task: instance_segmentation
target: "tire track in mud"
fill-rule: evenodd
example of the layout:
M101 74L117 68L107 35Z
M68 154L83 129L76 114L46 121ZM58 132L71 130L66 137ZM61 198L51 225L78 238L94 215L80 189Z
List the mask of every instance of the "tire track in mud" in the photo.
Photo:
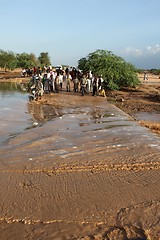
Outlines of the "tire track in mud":
M145 240L150 239L159 240L158 236L159 232L159 226L160 222L159 213L160 202L158 200L156 201L145 202L145 199L143 203L130 205L127 206L126 204L124 208L119 207L115 213L115 222L111 221L110 226L108 223L108 217L106 214L105 218L95 219L86 219L85 217L80 219L69 219L68 216L65 220L62 215L58 220L56 216L51 216L45 219L37 217L32 218L32 216L25 217L21 215L19 217L10 210L10 215L8 214L0 217L0 224L5 225L16 226L13 224L18 224L18 228L24 228L30 225L34 228L38 225L41 225L41 228L45 228L46 225L50 230L53 225L60 224L63 226L63 224L72 226L76 225L80 228L76 228L87 232L87 225L91 228L91 232L90 236L94 237L86 239L109 239L107 240L116 239L141 239ZM23 173L26 177L25 173L43 173L49 176L55 173L60 173L59 176L61 176L61 173L71 172L71 175L77 172L81 172L92 171L98 172L103 171L106 176L105 171L137 171L138 166L142 167L140 171L146 170L159 169L160 163L158 162L151 162L147 163L143 163L119 165L102 165L87 166L61 167L56 169L48 170L47 169L28 171L30 170L18 171L15 173ZM77 232L77 238L74 239L84 239L78 235L79 233ZM123 179L123 182L126 182L126 179ZM88 237L87 233L83 235ZM96 184L92 180L93 185ZM63 179L65 183L65 179L63 178ZM92 174L89 176L93 176Z
M44 168L40 169L26 170L3 170L0 171L2 173L43 173L51 174L58 173L77 172L89 172L110 171L135 171L154 170L159 170L160 168L160 162L147 162L145 163L124 164L112 164L108 165L104 164L100 164L76 166L64 166L66 167L61 166L56 168L48 169Z

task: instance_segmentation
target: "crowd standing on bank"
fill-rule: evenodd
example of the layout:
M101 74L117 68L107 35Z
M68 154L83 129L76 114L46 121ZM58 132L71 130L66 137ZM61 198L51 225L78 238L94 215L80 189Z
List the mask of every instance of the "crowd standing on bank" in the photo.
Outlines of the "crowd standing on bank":
M58 93L63 90L63 91L70 92L81 93L82 97L85 94L92 94L92 96L96 96L101 95L105 97L105 92L103 83L104 83L103 77L94 75L91 71L84 73L82 71L78 70L75 68L67 68L63 70L62 70L61 66L54 69L50 66L51 67L44 67L43 69L39 67L31 69L23 70L22 71L23 76L29 76L31 77L30 81L28 85L28 89L30 93L30 100L37 100L42 97L43 94L47 94Z

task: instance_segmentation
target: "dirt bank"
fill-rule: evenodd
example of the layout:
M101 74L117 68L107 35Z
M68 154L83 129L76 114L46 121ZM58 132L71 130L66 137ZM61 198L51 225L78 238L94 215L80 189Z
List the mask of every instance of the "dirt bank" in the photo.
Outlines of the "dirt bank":
M148 79L147 81L143 81L143 74L139 74L138 76L142 84L135 89L129 88L125 88L121 91L113 92L108 92L108 94L109 100L113 101L114 104L125 112L131 116L136 120L142 125L148 128L152 131L157 133L160 134L160 78L158 75L148 74ZM155 116L152 119L151 116Z
M160 134L160 84L143 84L141 85L135 89L136 88L124 88L123 90L119 91L111 91L107 93L108 101L110 101L122 110L131 116L136 120L142 125L147 127L153 131L159 134ZM143 117L144 113L147 113L151 115L154 114L155 118L150 120L149 115L146 114L145 120Z

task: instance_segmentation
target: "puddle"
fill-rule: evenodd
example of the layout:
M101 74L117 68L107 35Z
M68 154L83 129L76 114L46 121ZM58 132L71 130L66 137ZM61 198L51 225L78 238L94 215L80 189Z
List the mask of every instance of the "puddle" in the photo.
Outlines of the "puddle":
M151 122L160 123L160 113L143 112L139 113L138 113L134 115L134 118L139 121L144 121Z

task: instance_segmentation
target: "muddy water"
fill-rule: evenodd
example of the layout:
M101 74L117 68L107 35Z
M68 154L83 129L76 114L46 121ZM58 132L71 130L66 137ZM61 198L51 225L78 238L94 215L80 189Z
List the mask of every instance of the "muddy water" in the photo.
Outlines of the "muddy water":
M121 155L121 159L123 159L122 155L124 155L127 162L134 158L132 153L128 150L134 148L139 150L139 145L146 145L146 141L155 148L156 151L159 150L159 140L157 136L152 135L143 128L139 127L130 117L108 103L106 105L106 100L101 98L92 98L91 96L83 98L79 96L59 94L48 100L53 101L53 105L49 104L42 105L38 103L30 103L28 108L30 113L34 120L30 127L24 131L13 137L8 139L8 143L4 147L1 155L1 163L6 163L6 155L11 168L17 167L17 163L20 168L42 168L52 166L56 167L67 162L76 165L83 165L87 158L88 163L97 162L98 162L101 157L101 162L105 161L106 153L109 158L107 163L118 163L117 154ZM5 147L7 150L5 156L4 158ZM50 117L50 121L46 120ZM32 129L33 126L37 128Z
M56 116L54 111L52 107L44 105L41 105L31 104L28 99L28 94L26 91L22 91L22 89L15 83L0 83L0 145L4 144L11 139L15 137L19 134L27 130L28 129L40 126L49 120Z
M82 97L74 94L59 93L44 99L44 106L38 103L29 103L29 110L30 114L38 124L36 128L29 128L10 139L0 149L0 180L1 184L0 193L0 233L3 239L86 239L150 239L159 240L160 218L160 171L160 138L145 128L140 126L127 115L115 107L109 104L105 98L86 96ZM45 120L50 116L50 121Z
M13 137L17 134L24 131L26 128L31 126L33 122L33 117L29 114L28 109L28 103L27 105L28 99L28 94L19 90L15 88L15 85L8 84L7 87L4 83L2 84L1 82L0 87L0 137L0 144L1 144L8 139Z

